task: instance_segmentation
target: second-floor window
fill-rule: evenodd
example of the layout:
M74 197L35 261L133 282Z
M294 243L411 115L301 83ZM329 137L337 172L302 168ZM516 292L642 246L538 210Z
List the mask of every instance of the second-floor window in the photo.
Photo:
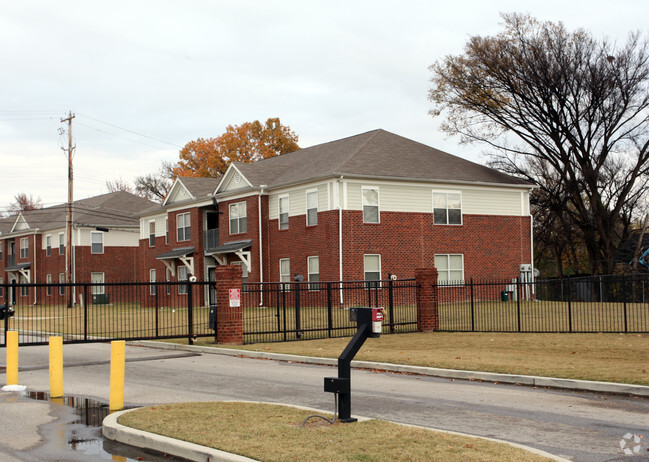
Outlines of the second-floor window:
M64 235L63 233L59 233L59 241L58 245L59 249L59 255L63 255L65 253L64 249L65 241Z
M306 192L307 209L306 218L306 222L307 226L314 226L318 224L318 189Z
M46 238L46 256L50 256L51 254L51 235L47 235Z
M279 198L279 202L278 206L279 210L279 229L289 229L289 196L283 196Z
M247 232L247 217L246 202L238 202L240 203L229 204L230 234L238 234Z
M155 232L156 234L155 227L155 221L150 221L149 224L149 247L154 247L155 245Z
M439 225L462 225L462 197L460 192L433 192L433 208L434 224Z
M20 258L23 259L28 258L29 251L28 238L21 238L20 241Z
M103 232L91 232L91 254L104 254Z
M379 192L378 187L373 187L363 186L362 189L363 223L379 223Z
M176 215L177 235L177 240L178 242L190 240L191 235L190 228L191 227L190 222L190 213L184 213Z

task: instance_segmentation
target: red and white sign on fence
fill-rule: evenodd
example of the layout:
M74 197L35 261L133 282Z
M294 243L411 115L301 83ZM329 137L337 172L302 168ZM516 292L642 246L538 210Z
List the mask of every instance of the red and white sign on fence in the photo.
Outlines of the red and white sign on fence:
M240 289L229 289L229 306L232 307L240 307L241 302L241 298Z

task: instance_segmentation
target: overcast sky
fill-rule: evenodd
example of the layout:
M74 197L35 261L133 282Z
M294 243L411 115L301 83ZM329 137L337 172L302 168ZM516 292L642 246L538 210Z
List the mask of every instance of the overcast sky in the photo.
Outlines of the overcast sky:
M649 15L649 2L638 0L544 1L353 1L166 1L47 1L23 0L3 3L0 12L1 67L0 82L0 212L4 211L18 193L32 194L47 206L67 201L67 160L61 148L67 146L67 133L59 134L69 110L76 115L71 126L75 144L75 200L107 192L106 181L120 179L130 183L136 176L156 171L163 161L178 161L178 150L190 140L221 135L227 125L278 117L298 134L301 148L381 128L480 163L484 146L462 146L439 131L439 121L428 115L429 65L447 55L460 54L469 35L493 35L501 30L500 12L528 13L542 20L562 21L571 30L581 27L599 37L624 42L630 31L643 30Z

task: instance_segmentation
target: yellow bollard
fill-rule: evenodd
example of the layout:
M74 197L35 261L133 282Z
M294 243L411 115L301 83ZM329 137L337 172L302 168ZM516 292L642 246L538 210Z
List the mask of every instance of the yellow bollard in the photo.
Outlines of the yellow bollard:
M63 339L59 336L49 338L49 368L50 390L50 398L59 398L64 396L63 379Z
M6 334L6 378L7 382L6 385L18 385L18 331L8 331Z
M125 341L111 341L111 355L110 378L110 394L109 411L113 411L122 410L124 406L124 387L125 365Z

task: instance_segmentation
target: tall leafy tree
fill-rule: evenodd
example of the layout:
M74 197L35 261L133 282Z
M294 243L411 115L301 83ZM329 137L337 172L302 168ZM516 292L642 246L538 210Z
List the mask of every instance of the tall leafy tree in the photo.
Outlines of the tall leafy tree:
M461 137L462 142L481 142L491 147L494 164L505 170L533 180L548 194L562 194L559 203L566 201L561 211L571 227L576 229L582 238L587 251L589 268L592 273L613 272L615 250L628 236L634 211L646 188L645 178L649 165L649 55L647 41L637 33L631 34L625 44L618 46L606 40L596 40L584 29L569 33L561 23L539 22L528 15L503 14L504 30L495 36L469 38L462 55L446 57L433 64L429 98L434 104L432 115L445 114L444 131ZM542 161L559 187L548 183L534 171L534 160Z
M218 177L224 173L231 162L252 162L298 150L298 136L287 126L282 125L279 118L270 118L264 123L257 121L244 123L236 126L229 125L223 134L215 138L201 138L188 142L180 152L180 159L173 171L177 176Z

